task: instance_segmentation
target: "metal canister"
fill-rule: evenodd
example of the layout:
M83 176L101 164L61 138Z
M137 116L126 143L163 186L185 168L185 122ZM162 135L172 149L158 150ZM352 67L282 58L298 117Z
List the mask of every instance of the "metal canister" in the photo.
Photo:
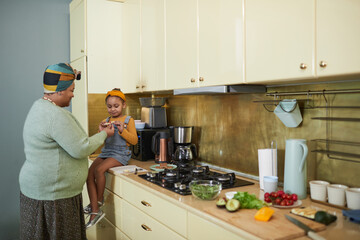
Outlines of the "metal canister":
M192 134L194 127L192 126L180 126L178 127L174 127L174 142L177 144L190 144L192 139Z

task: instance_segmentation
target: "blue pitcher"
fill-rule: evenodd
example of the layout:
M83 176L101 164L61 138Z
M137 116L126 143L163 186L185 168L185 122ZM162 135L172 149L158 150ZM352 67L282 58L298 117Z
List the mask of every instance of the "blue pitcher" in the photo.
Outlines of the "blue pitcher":
M284 185L284 191L297 194L299 199L305 199L307 195L307 168L306 159L308 152L308 148L306 144L306 139L286 139L285 160Z

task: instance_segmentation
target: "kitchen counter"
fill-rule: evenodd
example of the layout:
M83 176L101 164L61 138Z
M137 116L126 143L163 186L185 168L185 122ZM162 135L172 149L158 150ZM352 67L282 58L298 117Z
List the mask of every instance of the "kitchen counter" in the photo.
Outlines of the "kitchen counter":
M133 173L119 174L109 170L110 174L114 174L164 199L184 209L225 229L247 239L259 239L259 238L235 226L230 222L225 221L213 216L213 215L207 213L212 209L216 210L215 200L213 201L205 201L197 199L191 195L183 196L160 187L141 178ZM317 232L318 234L328 239L360 239L360 225L350 222L344 218L340 209L334 208L324 205L312 202L309 198L302 200L302 206L309 206L325 210L337 216L337 221L327 226L325 230ZM258 197L264 193L260 189L258 182L250 179L242 178L248 181L254 182L254 185L246 186L223 190L222 191L219 197L225 197L225 192L232 191L238 191L247 192L254 194ZM134 160L133 159L129 161L129 165L136 165L142 168L149 170L149 167L155 164L154 161L149 161L145 162ZM289 213L291 209L275 209L278 211L285 213ZM304 235L303 237L295 238L298 239L310 239ZM246 210L239 210L240 213ZM285 224L293 224L289 222Z

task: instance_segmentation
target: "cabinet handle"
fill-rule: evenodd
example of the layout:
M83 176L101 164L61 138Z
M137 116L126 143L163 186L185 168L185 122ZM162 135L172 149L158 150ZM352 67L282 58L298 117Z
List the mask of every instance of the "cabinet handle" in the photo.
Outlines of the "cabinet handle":
M151 204L143 200L142 199L141 204L142 204L147 207L151 207Z
M200 76L199 81L203 82L201 81L204 81L204 79L205 78L201 77Z
M141 88L145 88L146 86L147 85L142 85Z
M324 61L321 61L319 65L320 67L325 68L327 65L328 64Z
M141 87L138 85L136 85L136 89L139 89Z
M83 53L84 53L84 50L82 48L80 52Z
M196 81L195 80L194 78L190 78L192 79L190 80L192 83Z
M307 67L308 66L304 63L301 63L300 65L300 69L306 69Z
M144 224L141 225L141 226L144 230L148 231L152 231L153 230Z

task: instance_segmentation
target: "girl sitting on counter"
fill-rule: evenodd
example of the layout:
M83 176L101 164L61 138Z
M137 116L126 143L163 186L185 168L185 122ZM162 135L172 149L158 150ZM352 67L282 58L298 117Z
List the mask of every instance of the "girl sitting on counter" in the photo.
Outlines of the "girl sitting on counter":
M84 208L84 212L90 215L90 219L86 226L88 228L98 223L106 214L99 208L104 204L103 196L106 182L105 173L107 170L114 167L127 165L131 157L131 151L129 148L130 144L134 145L137 144L138 139L134 120L129 116L124 115L122 110L126 108L126 98L123 92L120 89L116 88L107 93L105 100L109 117L102 121L101 127L105 128L111 123L115 129L115 134L111 137L107 138L99 156L93 162L89 169L87 181L87 186L90 202L90 204Z

